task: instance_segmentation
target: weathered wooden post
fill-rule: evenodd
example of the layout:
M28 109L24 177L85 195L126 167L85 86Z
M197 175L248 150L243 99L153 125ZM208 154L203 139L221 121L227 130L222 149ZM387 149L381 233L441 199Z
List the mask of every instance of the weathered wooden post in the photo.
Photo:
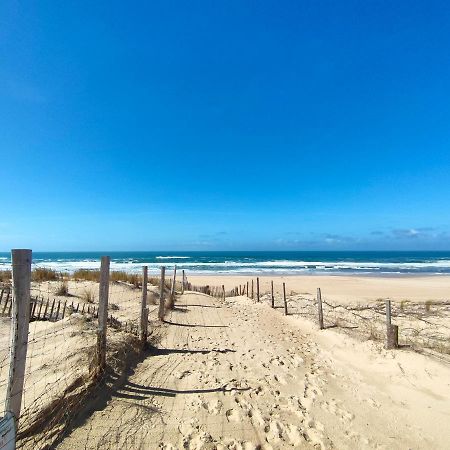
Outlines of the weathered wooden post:
M254 281L252 278L251 285L251 298L254 299Z
M287 304L286 293L285 284L283 281L283 293L284 307L285 315L288 315L288 311Z
M185 270L182 270L182 292L180 293L184 294L185 286Z
M174 268L173 277L171 283L171 288L169 300L168 308L173 309L174 307L175 300L176 282L176 276L177 268L175 264Z
M249 295L249 283L247 280L246 285L246 295L249 299L250 296Z
M398 325L392 325L391 320L391 301L386 299L386 322L387 330L386 345L386 349L393 349L398 348Z
M144 265L143 270L142 297L141 298L141 307L140 326L139 335L141 343L143 349L147 346L148 328L148 317L147 296L148 274L148 267Z
M222 285L222 290L223 298L224 302L226 298L225 287L226 286Z
M109 294L110 256L102 256L101 261L100 274L99 291L98 327L97 344L97 354L98 368L100 372L103 372L106 367L107 325L108 301Z
M257 302L260 302L260 292L259 281L259 277L257 277L257 281L256 285L257 284L256 288L257 298Z
M32 251L24 249L12 249L13 304L11 328L10 367L6 394L5 411L13 414L17 423L20 416L21 405L25 371L29 327L30 305L31 267L32 255Z
M160 291L160 300L158 316L159 320L163 321L164 317L165 309L164 300L165 280L165 266L162 266L161 269Z
M318 313L319 327L321 330L324 329L323 314L322 300L321 293L321 289L319 288L317 288L317 293L318 309Z
M274 307L274 290L273 279L271 282L271 305L273 309Z

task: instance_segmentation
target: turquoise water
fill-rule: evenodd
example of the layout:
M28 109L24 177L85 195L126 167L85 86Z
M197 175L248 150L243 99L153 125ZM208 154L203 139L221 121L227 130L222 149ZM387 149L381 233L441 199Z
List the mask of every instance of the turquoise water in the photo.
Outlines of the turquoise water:
M179 268L200 274L233 274L237 275L260 274L351 274L450 274L450 252L304 252L300 251L234 252L131 252L33 252L33 263L36 268L42 266L70 272L80 268L94 269L99 267L99 257L106 254L111 255L111 269L116 270L124 270L130 272L140 271L143 265L148 265L150 273L156 273L163 264L170 268L176 264ZM0 270L10 268L10 253L0 253Z

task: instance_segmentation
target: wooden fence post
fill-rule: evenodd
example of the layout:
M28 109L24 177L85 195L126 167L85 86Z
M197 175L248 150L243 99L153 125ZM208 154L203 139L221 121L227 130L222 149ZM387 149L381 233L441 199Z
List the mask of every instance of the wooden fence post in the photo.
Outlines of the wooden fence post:
M260 302L260 292L259 281L259 277L257 277L257 281L256 285L257 283L256 289L257 287L256 291L257 295L257 302Z
M254 299L254 281L252 278L251 285L251 298Z
M322 330L323 328L324 330L323 314L322 299L321 294L321 290L319 287L317 290L318 311L319 328Z
M223 300L225 301L226 298L225 287L223 284L222 286Z
M273 309L274 307L274 290L273 279L271 282L271 305Z
M177 269L176 264L174 268L173 276L171 284L171 289L170 294L168 307L171 309L175 308L174 307L175 299L175 293L176 279L176 275Z
M110 256L102 256L101 261L99 287L99 297L98 320L97 351L98 369L100 373L104 371L106 367L107 327L108 300L109 294L110 261Z
M180 293L184 294L185 286L185 270L182 270L182 292Z
M285 284L283 281L283 293L284 307L285 315L288 315L287 301L286 296Z
M12 256L13 301L13 310L11 326L10 368L6 393L5 410L14 415L17 424L20 414L25 371L28 339L30 308L31 271L32 251L23 249L12 249Z
M160 291L160 300L158 316L159 320L163 320L164 319L165 307L164 300L165 280L165 266L162 266L161 269Z
M398 348L398 325L392 325L391 320L391 301L386 299L386 324L387 328L386 345L386 349L393 349Z
M143 265L143 279L142 288L141 307L140 328L139 332L139 336L141 343L143 349L145 349L147 344L148 330L148 317L147 296L148 274L148 267Z

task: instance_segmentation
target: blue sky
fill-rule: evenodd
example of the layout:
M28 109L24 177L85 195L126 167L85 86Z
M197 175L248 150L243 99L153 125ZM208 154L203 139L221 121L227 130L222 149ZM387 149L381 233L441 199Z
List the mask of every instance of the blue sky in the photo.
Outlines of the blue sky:
M442 1L312 1L298 2L240 1L65 2L43 1L34 4L5 0L0 5L0 164L1 183L0 250L26 246L38 250L69 250L358 249L450 249L450 3Z

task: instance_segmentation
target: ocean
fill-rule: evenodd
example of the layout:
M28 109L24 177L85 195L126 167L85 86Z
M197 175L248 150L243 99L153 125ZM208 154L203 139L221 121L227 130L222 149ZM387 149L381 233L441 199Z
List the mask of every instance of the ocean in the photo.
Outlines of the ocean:
M170 269L175 265L189 273L203 275L213 274L230 275L318 275L322 274L337 275L350 275L354 274L365 275L440 274L450 274L450 252L398 252L314 251L258 251L248 252L244 251L232 252L149 252L124 251L120 252L33 252L33 267L48 267L59 271L72 272L79 268L94 269L99 268L99 258L107 253L111 258L111 269L132 272L140 271L143 265L148 265L150 273L158 273L162 264ZM10 253L0 253L0 270L11 268Z

